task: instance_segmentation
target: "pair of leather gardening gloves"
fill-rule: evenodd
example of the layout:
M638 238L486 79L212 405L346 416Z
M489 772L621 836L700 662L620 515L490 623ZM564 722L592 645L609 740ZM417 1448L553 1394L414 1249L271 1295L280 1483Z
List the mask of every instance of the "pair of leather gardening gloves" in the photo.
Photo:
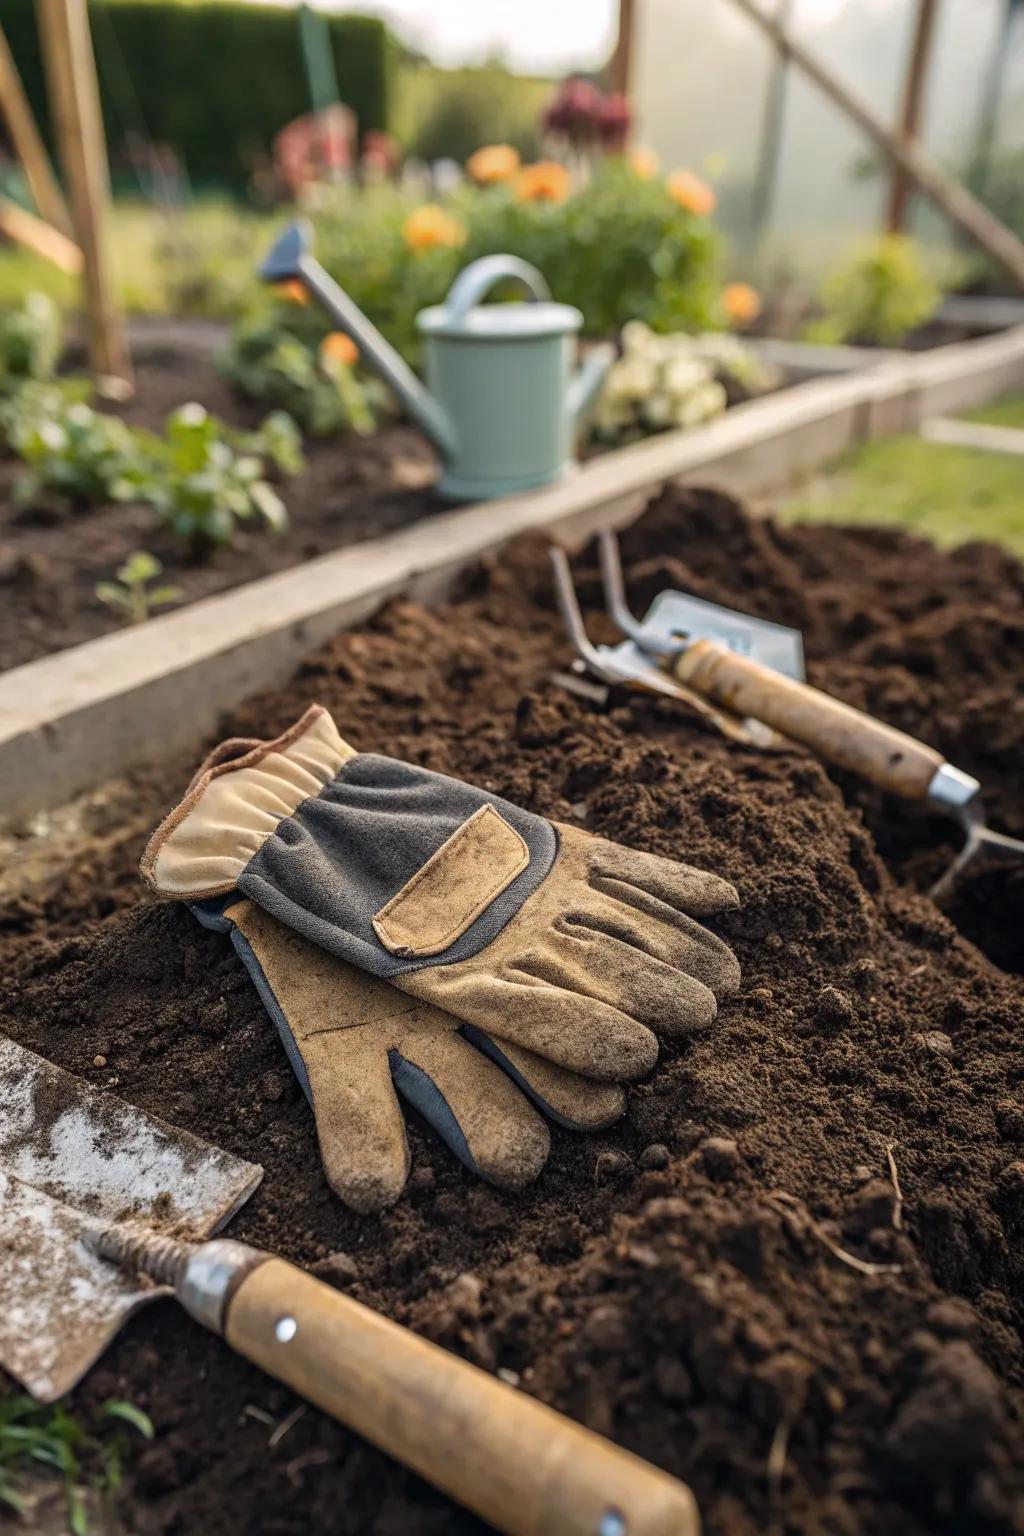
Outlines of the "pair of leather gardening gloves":
M735 956L697 920L737 906L735 889L717 876L623 847L522 810L480 789L400 761L355 751L343 741L327 711L314 705L277 740L231 739L204 761L182 801L156 831L142 860L143 877L159 895L188 902L203 923L227 931L255 983L314 1111L327 1177L342 1200L362 1212L381 1209L397 1200L407 1180L409 1156L400 1098L414 1106L469 1169L500 1187L518 1188L537 1176L549 1155L548 1119L589 1131L612 1123L624 1110L622 1083L650 1071L659 1051L655 1032L679 1039L707 1026L740 977Z

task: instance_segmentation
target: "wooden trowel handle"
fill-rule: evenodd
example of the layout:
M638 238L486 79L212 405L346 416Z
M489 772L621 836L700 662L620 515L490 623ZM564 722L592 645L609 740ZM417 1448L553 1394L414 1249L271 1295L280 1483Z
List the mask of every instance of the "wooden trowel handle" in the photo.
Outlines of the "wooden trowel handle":
M243 1277L228 1306L224 1335L234 1349L509 1536L699 1536L700 1523L693 1497L686 1486L544 1405L276 1258L268 1258Z
M701 639L688 648L673 665L676 679L740 716L756 719L811 749L831 764L862 776L878 786L911 799L924 800L934 777L945 761L938 751L806 684L787 677L711 641Z

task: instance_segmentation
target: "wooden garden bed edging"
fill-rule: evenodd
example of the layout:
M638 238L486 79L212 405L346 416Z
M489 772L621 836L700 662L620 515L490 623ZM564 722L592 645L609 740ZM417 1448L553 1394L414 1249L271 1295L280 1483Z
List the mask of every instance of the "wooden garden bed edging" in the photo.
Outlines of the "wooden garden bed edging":
M541 529L569 545L581 542L600 527L630 522L650 490L668 479L698 479L740 494L771 492L865 438L914 429L927 417L964 409L1024 384L1024 326L1011 331L917 355L903 354L847 376L816 379L736 408L702 429L667 434L594 459L568 481L523 496L446 512L379 539L346 548L147 622L37 660L0 676L0 814L16 816L57 805L110 776L194 744L214 727L223 711L254 691L285 681L303 655L332 634L365 620L387 597L403 592L429 602L442 598L457 570L523 532Z

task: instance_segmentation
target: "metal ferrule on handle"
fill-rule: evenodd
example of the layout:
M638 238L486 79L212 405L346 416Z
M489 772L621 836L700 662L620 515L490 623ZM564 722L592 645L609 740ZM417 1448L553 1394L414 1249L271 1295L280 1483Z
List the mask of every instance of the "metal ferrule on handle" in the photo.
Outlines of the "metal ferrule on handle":
M736 714L761 721L791 740L805 745L827 761L905 798L923 801L948 814L959 814L980 789L979 783L945 762L939 751L814 688L731 651L715 641L701 639L688 646L673 662L674 677Z

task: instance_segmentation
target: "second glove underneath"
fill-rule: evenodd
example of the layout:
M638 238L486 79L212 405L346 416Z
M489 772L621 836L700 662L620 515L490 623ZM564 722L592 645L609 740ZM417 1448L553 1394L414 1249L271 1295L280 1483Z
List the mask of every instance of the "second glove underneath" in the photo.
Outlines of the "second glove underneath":
M415 1108L469 1169L495 1185L516 1190L538 1176L547 1159L551 1139L543 1116L574 1129L595 1130L614 1122L624 1109L622 1088L585 1079L511 1042L501 1041L358 970L307 941L246 899L194 909L203 925L228 931L273 1020L314 1112L323 1162L330 1184L348 1205L365 1212L383 1209L400 1197L409 1172L409 1151L400 1099Z

